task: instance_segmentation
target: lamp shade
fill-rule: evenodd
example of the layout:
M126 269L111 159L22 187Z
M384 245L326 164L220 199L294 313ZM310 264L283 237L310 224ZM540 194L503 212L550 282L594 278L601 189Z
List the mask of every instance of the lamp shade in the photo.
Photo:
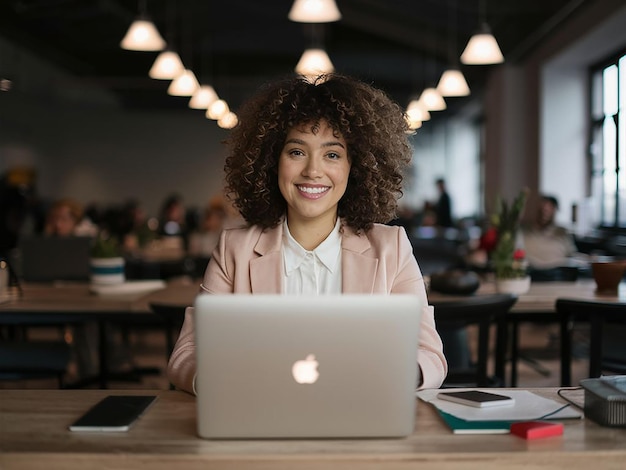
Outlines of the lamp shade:
M209 106L206 113L206 117L211 119L218 120L226 115L230 110L227 103L223 99L218 99Z
M208 85L203 85L196 89L189 102L189 107L193 109L207 109L211 104L219 99L217 94L212 86Z
M177 76L170 84L167 91L168 94L174 96L192 96L199 86L198 82L193 71L186 69L181 73Z
M425 88L420 96L419 100L428 111L436 111L445 110L447 106L444 99L437 90L433 87Z
M306 49L300 59L295 68L296 73L308 77L316 77L326 73L330 73L334 71L334 67L328 55L323 49L317 48L313 48L309 49Z
M217 123L219 127L226 129L232 129L238 124L238 120L237 116L234 112L230 111L225 114L225 115L218 119Z
M448 68L442 75L436 88L442 97L465 96L470 95L470 90L464 76L461 71L455 68Z
M291 21L307 23L319 23L334 22L341 19L341 14L334 0L295 0L288 15L288 17Z
M172 80L182 73L184 70L184 66L178 54L171 50L165 50L158 55L149 72L149 76L154 79L168 80Z
M430 112L427 110L425 108L421 101L417 99L411 100L407 108L407 115L412 119L422 121L420 122L431 120Z
M140 17L132 23L120 44L123 49L138 51L157 51L161 50L166 46L166 42L161 36L156 27L150 20L145 17Z
M480 31L471 37L462 54L460 59L463 64L474 65L482 65L495 64L503 62L504 58L496 40L492 34L488 25L484 23Z

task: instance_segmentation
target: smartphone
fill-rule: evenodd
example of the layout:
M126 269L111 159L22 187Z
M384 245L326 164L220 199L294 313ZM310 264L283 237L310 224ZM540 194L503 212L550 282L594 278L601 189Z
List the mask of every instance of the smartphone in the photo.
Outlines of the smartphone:
M153 402L158 398L153 395L146 396L136 395L111 395L103 399L91 408L77 420L69 426L70 431L124 432L129 430L130 428Z
M493 393L474 390L467 391L445 392L441 392L436 396L442 400L446 400L457 403L480 408L497 406L512 405L516 402L512 397Z

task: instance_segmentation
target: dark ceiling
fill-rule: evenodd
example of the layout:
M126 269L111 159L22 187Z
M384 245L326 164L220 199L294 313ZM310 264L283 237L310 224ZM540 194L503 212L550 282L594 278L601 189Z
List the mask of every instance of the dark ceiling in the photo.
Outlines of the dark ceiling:
M291 73L304 49L316 38L321 39L337 71L365 79L384 89L403 106L428 83L435 84L445 67L459 56L468 40L479 26L480 11L486 12L486 17L508 63L513 63L521 59L570 15L583 13L590 0L335 0L343 16L340 21L317 26L291 22L286 17L294 0L146 0L147 12L165 39L177 49L186 66L194 70L200 81L210 83L234 109L262 83L274 77ZM119 44L142 3L135 0L0 0L0 35L55 63L75 75L116 93L128 109L186 109L188 99L166 95L168 82L150 79L147 74L157 52L133 52L120 49ZM484 85L489 66L461 66L472 91L479 94ZM448 99L453 108L466 98Z

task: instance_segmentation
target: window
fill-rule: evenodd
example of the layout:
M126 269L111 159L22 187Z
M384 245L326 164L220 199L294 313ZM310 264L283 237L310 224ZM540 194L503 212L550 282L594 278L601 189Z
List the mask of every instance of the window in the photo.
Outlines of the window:
M600 214L600 225L609 228L626 228L626 53L622 52L612 59L591 70L591 124L590 147L591 191L592 199L598 214Z

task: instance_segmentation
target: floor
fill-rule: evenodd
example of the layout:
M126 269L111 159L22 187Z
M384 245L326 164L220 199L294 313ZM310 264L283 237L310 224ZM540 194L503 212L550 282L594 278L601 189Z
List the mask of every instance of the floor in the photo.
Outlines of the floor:
M157 373L141 374L130 374L122 380L111 382L109 388L114 389L167 389L170 385L165 375L166 359L165 335L159 330L142 329L131 333L129 339L130 348L117 348L117 357L113 358L121 372L130 372L133 367L155 369ZM560 385L560 372L558 350L558 330L556 325L522 324L520 328L520 350L523 357L518 366L518 387L556 387ZM585 329L578 331L572 371L572 384L578 384L579 380L586 377L587 363L585 357ZM0 388L26 389L35 388L58 388L57 379L38 379L36 380L0 381ZM30 337L47 339L64 337L68 340L73 340L71 331L55 329L41 329L30 333ZM79 378L78 361L72 360L65 382L71 383ZM475 331L470 330L470 337L475 338ZM97 385L91 385L87 387L96 389ZM510 364L507 368L507 378L509 373ZM117 344L122 343L118 337Z

